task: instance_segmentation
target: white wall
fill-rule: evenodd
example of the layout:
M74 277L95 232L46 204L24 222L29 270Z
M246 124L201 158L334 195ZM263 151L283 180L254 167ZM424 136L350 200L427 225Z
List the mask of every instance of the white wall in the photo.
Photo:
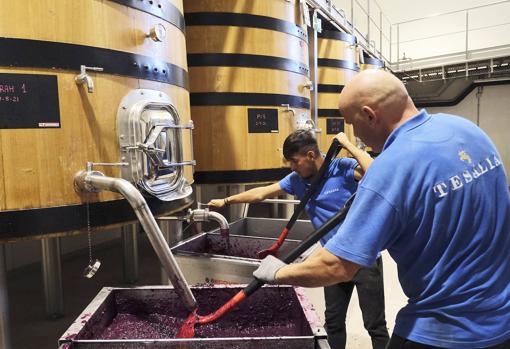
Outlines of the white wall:
M418 59L426 57L456 53L475 50L497 46L508 45L510 41L507 34L510 29L509 19L510 15L510 2L496 6L470 11L468 20L465 12L451 14L399 25L400 46L399 51L399 58L403 58L404 52L407 58ZM396 60L397 47L394 43L393 48L393 61ZM469 25L469 31L466 44L466 19ZM393 36L395 43L397 39L396 26L394 27Z
M466 26L466 12L461 12L400 25L399 35L401 41L398 58L402 58L404 53L407 58L417 59L466 51L466 37L464 33ZM379 10L394 24L401 22L489 4L495 2L491 0L454 0L448 1L440 0L418 1L386 0L356 0L354 4L354 23L364 35L368 30L368 22L366 14L362 12L361 7L367 8L370 1L370 12L377 25L379 25ZM468 37L468 50L474 50L483 48L510 44L510 39L507 34L510 28L510 2L481 9L470 10L468 22L470 29ZM351 15L351 0L333 0L334 4L345 11L350 21ZM383 40L383 49L385 56L389 56L389 31L387 23L383 19L383 31L388 38ZM394 25L392 35L392 61L397 61L397 31ZM380 45L376 27L371 23L370 30L371 39L375 40L378 50Z
M451 0L447 1L441 0L415 1L389 0L381 0L377 1L385 13L393 23L395 23L436 14L454 11L467 8L489 4L494 2L494 0Z
M443 112L462 116L477 124L477 116L480 124L479 125L489 136L495 144L501 156L506 170L507 178L510 174L510 85L503 85L499 86L485 86L480 97L480 111L478 116L477 107L478 101L476 96L477 90L472 91L467 97L456 106L431 108L427 109L429 113L434 113Z

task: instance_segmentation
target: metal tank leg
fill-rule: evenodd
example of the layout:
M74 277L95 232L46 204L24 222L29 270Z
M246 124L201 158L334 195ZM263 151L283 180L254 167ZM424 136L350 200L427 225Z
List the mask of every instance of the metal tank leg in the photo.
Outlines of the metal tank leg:
M204 191L206 191L205 185L195 185L195 191L196 207L199 208L199 203L204 203L203 200L206 199L203 194L204 194ZM202 228L202 223L195 223L195 228L198 233L201 233L203 229Z
M195 185L194 189L195 191L195 198L197 203L202 202L202 194L204 187L203 189L202 185Z
M159 221L160 228L166 240L170 246L174 245L177 242L183 240L183 236L182 221ZM161 268L161 285L170 285L170 282L168 278L167 274L163 268Z
M46 238L41 240L42 262L42 268L44 289L46 309L46 315L50 318L55 319L64 316L64 303L62 277L61 262L61 257L60 238Z
M7 349L11 349L10 329L9 320L9 308L8 299L7 278L5 258L5 244L0 244L0 348Z
M290 219L294 212L295 206L296 205L290 204L284 204L283 207L283 218L288 219ZM289 200L293 200L295 199L294 196L288 194L283 197L283 198Z
M242 217L243 207L243 205L237 204L232 204L234 205L229 205L229 221L232 222L237 220ZM243 184L232 184L234 185L230 185L228 190L229 196L235 195L245 191L245 185Z
M123 274L124 282L131 284L137 283L139 276L138 249L138 233L140 228L138 223L132 224L127 224L121 227L122 246L123 252Z
M279 215L279 204L277 203L271 203L273 204L269 204L271 209L270 216L272 218L280 218Z

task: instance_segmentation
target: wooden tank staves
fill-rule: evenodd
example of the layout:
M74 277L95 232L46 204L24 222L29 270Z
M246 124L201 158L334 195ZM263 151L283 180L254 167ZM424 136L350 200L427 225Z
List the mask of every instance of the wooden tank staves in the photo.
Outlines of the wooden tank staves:
M86 226L85 207L73 187L73 177L76 172L84 169L87 161L116 163L120 161L116 117L120 101L132 89L143 88L162 91L171 97L184 123L190 119L184 19L181 0L153 1L92 0L16 1L0 0L0 85L11 86L15 92L0 93L0 175L0 238L12 238L75 230ZM117 223L133 219L132 210L120 196L109 192L104 192L92 198L91 208L92 226ZM102 72L87 71L93 82L93 93L88 93L86 86L76 84L75 76L80 73L80 65L104 68ZM160 43L146 36L152 28L159 25L164 27L166 34ZM184 133L184 155L187 159L191 157L189 134ZM119 168L100 168L107 176L120 177ZM168 212L186 203L161 205L161 210ZM192 181L192 171L189 167L186 172L187 181Z
M299 1L208 0L189 0L184 2L187 29L186 34L190 75L191 113L196 126L194 134L194 149L197 162L195 177L196 183L242 183L280 180L288 171L282 160L282 144L287 135L294 130L297 120L309 119L310 102L307 29L304 23Z
M318 138L320 150L326 152L329 147L334 136L340 132L345 132L351 142L356 143L352 126L344 123L344 120L338 108L340 94L343 88L359 71L359 60L358 51L356 48L356 38L349 34L343 32L331 30L323 30L318 36L318 116L319 118L318 125L322 132ZM339 156L346 156L347 152L344 149Z

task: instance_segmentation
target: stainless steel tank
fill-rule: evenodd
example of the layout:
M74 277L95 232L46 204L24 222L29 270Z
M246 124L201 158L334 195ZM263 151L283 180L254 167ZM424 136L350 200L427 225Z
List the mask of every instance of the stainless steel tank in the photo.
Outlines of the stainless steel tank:
M266 286L249 297L242 303L215 323L196 327L196 338L190 339L174 339L175 333L188 314L173 288L161 286L134 288L103 288L58 341L59 349L96 349L166 348L192 349L211 348L233 348L246 349L257 348L272 349L329 348L323 328L317 315L301 289L288 286ZM241 289L241 286L214 285L210 287L197 287L192 290L200 305L199 314L205 314L215 310Z
M219 229L197 235L182 241L171 249L188 283L193 284L208 282L233 283L249 283L252 278L252 274L260 262L256 255L258 251L265 249L273 244L288 220L281 219L253 218L247 217L230 224L230 237L228 242L220 233ZM280 250L281 255L294 248L300 241L314 230L310 222L305 220L298 220Z

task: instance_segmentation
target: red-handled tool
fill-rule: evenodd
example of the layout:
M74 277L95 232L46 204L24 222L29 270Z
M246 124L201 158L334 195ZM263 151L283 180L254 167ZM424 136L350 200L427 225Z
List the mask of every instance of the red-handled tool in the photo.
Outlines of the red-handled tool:
M264 285L264 281L254 278L250 284L240 291L219 309L213 313L205 316L198 315L196 310L191 314L188 317L177 333L176 338L193 338L195 333L195 325L200 324L207 324L217 320L237 305ZM345 218L355 196L354 193L347 201L339 212L336 214L322 226L310 235L284 257L281 260L286 263L291 263L309 248L318 241L332 229L342 222Z
M323 162L316 175L313 179L308 190L300 201L289 221L282 231L276 242L267 249L262 250L257 253L257 258L262 259L270 254L276 256L278 250L283 244L289 232L292 228L308 202L310 198L318 188L323 178L324 174L327 170L331 162L337 155L341 149L340 143L335 137L330 146Z

